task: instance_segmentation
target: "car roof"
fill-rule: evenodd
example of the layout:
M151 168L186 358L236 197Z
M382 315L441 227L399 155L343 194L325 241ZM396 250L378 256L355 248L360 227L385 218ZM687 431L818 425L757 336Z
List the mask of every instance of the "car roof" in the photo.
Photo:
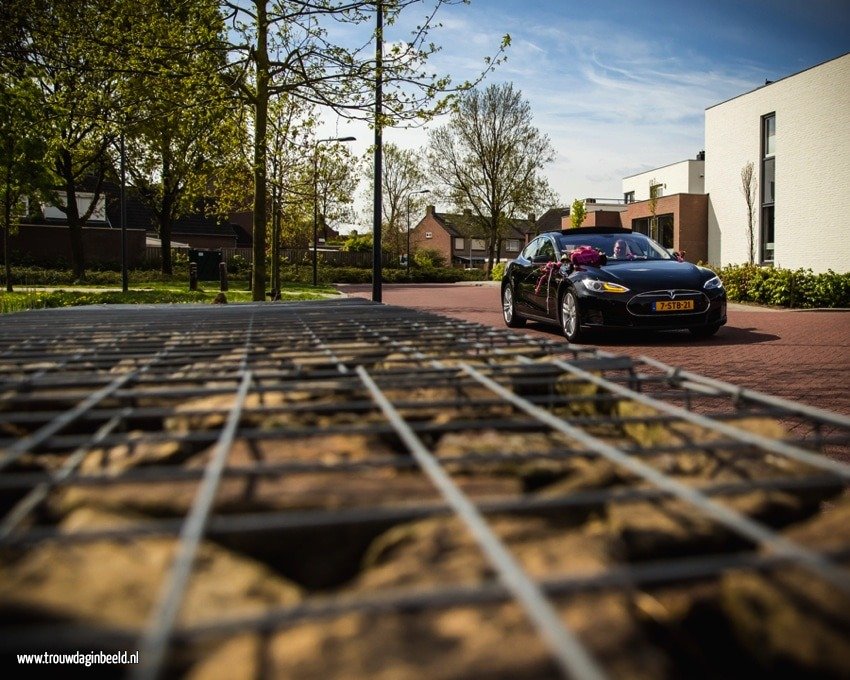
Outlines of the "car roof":
M575 235L598 234L629 234L636 233L629 229L614 227L603 227L583 227L563 229L558 232L562 235Z

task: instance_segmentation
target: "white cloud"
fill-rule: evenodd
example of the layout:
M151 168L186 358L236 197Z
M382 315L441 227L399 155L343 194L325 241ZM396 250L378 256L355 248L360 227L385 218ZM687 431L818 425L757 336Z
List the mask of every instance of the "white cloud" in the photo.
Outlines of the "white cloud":
M450 73L455 83L474 78L483 68L483 57L494 54L505 32L513 35L507 61L488 76L485 83L512 81L530 103L536 126L550 137L557 159L547 168L546 175L565 205L577 197L619 198L623 177L691 157L704 148L704 108L754 88L764 76L753 64L738 64L733 68L709 61L695 53L673 53L654 36L644 39L627 25L609 21L565 21L531 24L523 14L506 15L495 8L489 11L486 2L471 6L450 7L438 17L443 26L432 37L443 47L428 63L436 73ZM427 131L419 130L385 130L384 139L408 148L422 148L427 141ZM354 133L336 123L334 134L355 134L359 140L351 149L363 153L373 141L373 132L362 122ZM393 40L406 30L400 23Z

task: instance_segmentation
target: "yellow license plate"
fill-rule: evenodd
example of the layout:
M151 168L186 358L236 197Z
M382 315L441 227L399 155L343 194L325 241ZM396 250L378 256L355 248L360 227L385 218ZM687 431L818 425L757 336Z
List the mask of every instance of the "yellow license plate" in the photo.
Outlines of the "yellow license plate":
M672 300L670 301L656 301L654 304L654 310L657 312L667 312L686 311L694 309L694 300Z

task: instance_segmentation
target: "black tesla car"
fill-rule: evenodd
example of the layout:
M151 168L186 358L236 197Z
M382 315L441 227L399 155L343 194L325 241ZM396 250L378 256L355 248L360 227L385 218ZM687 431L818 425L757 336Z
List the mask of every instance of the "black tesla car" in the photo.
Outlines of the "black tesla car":
M688 329L694 336L704 338L713 335L726 321L726 293L720 278L710 269L689 263L645 235L627 229L592 227L542 233L530 242L518 257L507 264L502 282L502 303L505 322L510 327L521 327L528 319L559 325L570 342L578 342L590 331L624 329L668 330Z

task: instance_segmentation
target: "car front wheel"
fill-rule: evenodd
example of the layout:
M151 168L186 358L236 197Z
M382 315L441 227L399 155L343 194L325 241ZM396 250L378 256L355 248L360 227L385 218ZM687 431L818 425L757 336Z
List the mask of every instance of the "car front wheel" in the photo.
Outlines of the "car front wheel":
M525 326L526 320L516 312L512 288L509 283L503 287L502 295L503 311L503 315L505 322L508 327L517 328Z
M561 326L564 334L568 341L572 343L578 342L582 335L580 325L580 316L578 299L576 293L572 290L567 290L561 298L560 315Z

